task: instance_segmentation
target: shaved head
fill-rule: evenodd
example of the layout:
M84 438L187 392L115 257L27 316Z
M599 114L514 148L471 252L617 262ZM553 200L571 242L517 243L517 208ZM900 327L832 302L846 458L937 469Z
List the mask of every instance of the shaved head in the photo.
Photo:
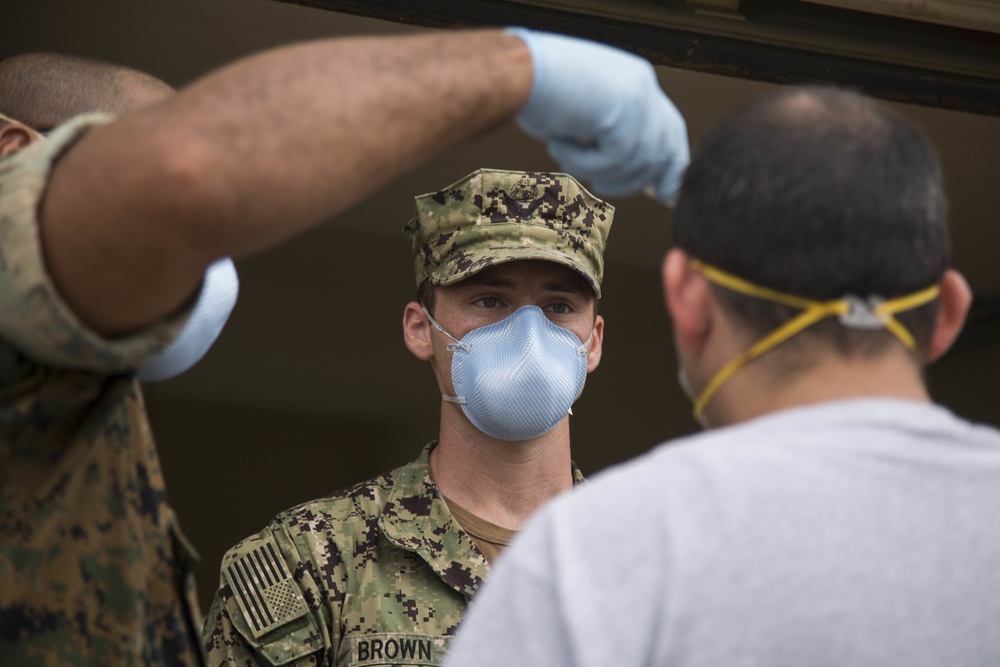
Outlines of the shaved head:
M59 54L41 52L16 55L0 61L0 113L39 131L47 131L77 115L90 112L102 112L118 114L157 102L173 94L173 89L169 85L150 75L129 68L100 61Z

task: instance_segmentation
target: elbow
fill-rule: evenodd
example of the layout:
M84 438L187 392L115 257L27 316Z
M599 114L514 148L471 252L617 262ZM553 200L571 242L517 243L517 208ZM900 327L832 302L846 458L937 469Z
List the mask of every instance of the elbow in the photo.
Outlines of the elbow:
M133 213L132 219L159 229L164 241L198 255L204 254L204 262L210 262L225 254L219 236L220 226L227 216L226 198L220 195L220 165L212 146L190 135L166 128L143 134L141 142L142 150L130 152L135 158L123 163L127 172L130 161L134 166L137 179L123 194L132 203ZM130 179L130 174L123 174L123 179Z
M151 171L146 188L140 189L147 192L146 201L154 208L150 215L171 228L187 246L199 248L208 248L214 245L213 234L227 217L227 206L221 185L221 168L212 147L189 137L174 137L169 135L153 139L147 163Z

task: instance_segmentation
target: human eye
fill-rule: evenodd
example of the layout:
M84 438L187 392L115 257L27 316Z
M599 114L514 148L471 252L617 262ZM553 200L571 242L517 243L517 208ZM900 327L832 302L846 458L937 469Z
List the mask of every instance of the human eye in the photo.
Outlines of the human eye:
M491 309L501 307L501 302L497 297L489 296L477 298L473 303L479 307Z
M560 302L550 304L545 309L554 314L561 315L568 314L572 312L572 307L568 303Z

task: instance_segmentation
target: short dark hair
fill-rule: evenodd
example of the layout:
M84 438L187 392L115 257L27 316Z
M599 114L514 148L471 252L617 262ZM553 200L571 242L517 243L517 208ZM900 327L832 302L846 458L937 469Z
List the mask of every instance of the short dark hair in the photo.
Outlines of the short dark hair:
M436 286L431 283L427 278L420 283L417 290L416 299L426 310L433 318L436 302Z
M150 75L130 68L102 61L70 55L45 52L34 52L12 56L0 61L0 112L38 131L47 131L79 114L91 112L123 113L135 107L138 101L150 95L167 95L173 90L169 85Z
M765 287L811 299L828 300L851 294L861 296L878 295L887 299L912 293L939 282L950 261L950 240L947 225L947 205L938 158L932 145L917 127L892 110L857 93L833 88L813 87L786 90L754 101L717 126L699 145L688 168L674 213L674 240L679 247L697 259ZM715 289L724 305L757 335L766 334L800 311L719 288ZM827 319L804 332L833 342L842 354L879 352L890 340L887 333L850 330ZM898 316L923 350L933 330L938 300Z

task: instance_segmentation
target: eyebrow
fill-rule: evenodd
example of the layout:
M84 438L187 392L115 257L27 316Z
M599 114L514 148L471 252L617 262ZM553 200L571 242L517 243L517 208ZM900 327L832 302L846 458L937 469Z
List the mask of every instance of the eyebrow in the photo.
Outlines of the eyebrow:
M549 281L542 286L547 290L555 292L586 295L593 293L589 286L573 281Z

